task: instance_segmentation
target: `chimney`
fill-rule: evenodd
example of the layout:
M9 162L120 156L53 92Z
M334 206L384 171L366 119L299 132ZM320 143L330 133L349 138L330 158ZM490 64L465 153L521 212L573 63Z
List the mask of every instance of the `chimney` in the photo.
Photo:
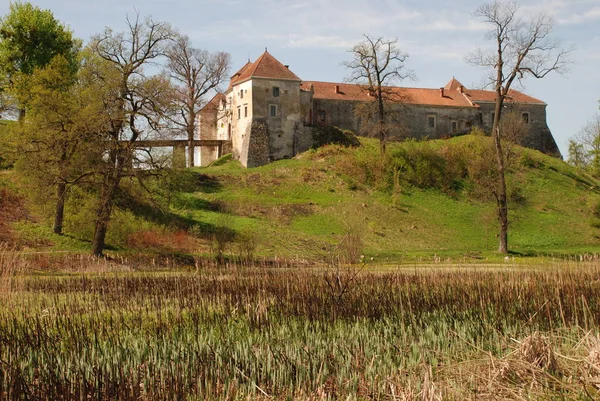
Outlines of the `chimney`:
M335 93L338 94L340 93L340 86L336 84L335 87Z
M442 86L440 89L440 93L441 97L444 97L444 89Z

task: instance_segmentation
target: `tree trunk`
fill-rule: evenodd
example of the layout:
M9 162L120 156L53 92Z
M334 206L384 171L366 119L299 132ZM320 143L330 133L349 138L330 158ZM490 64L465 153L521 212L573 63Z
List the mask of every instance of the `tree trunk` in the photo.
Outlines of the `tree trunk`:
M95 230L92 245L92 254L96 256L102 256L105 244L106 235L110 218L112 212L114 192L112 189L114 186L106 182L105 185L101 191L101 201L96 214ZM107 188L106 184L111 185Z
M192 125L191 129L188 129L188 159L187 166L190 167L194 167L195 148L193 144L194 138L194 128Z
M131 158L123 155L123 149L119 149L111 151L111 167L105 174L100 191L100 204L96 213L95 230L92 245L92 254L96 256L102 256L105 245L105 240L109 222L111 217L115 194L120 185L120 181L123 175L123 170Z
M386 151L386 137L384 128L385 116L384 102L382 96L382 92L381 83L379 83L378 90L378 107L379 129L379 136L380 142L381 154L384 155Z
M56 202L54 223L53 227L53 231L55 234L62 235L62 231L64 218L64 213L66 190L66 185L63 181L57 185L57 198Z
M380 147L381 155L385 155L386 151L385 131L384 130L383 123L384 122L380 121L378 131L379 129L378 135L380 143Z
M496 195L498 219L500 227L499 240L499 246L498 251L501 253L508 254L508 213L507 190L505 176L505 164L501 141L499 124L501 107L496 107L496 123L494 124L496 127L493 134L496 153L499 185L498 190Z

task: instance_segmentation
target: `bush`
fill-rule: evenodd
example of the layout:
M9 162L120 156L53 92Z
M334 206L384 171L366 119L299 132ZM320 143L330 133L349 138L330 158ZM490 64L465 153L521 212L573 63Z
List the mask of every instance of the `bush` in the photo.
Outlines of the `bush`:
M447 162L437 151L432 148L430 144L425 142L408 141L391 155L390 161L392 170L398 172L398 179L401 180L421 189L436 188L443 190L449 190L453 185L454 179L451 175L447 174L446 166Z
M312 132L313 142L312 148L315 149L330 144L335 144L346 147L356 147L360 146L360 142L357 137L353 132L347 130L343 130L333 126L318 126L313 128Z
M210 162L209 167L213 167L220 166L225 164L229 161L232 160L232 155L233 154L229 153L222 156L211 163Z

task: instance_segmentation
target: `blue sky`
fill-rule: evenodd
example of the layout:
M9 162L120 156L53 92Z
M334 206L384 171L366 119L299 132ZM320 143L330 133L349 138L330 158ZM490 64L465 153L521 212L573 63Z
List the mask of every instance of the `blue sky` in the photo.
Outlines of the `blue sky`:
M491 44L484 39L486 26L471 14L483 1L463 0L403 0L253 0L182 0L175 2L164 0L133 1L129 0L32 0L34 5L53 11L55 17L67 25L85 42L108 26L116 30L123 30L126 14L152 15L155 20L167 21L191 38L194 46L212 51L226 51L232 55L233 70L238 70L248 59L255 60L265 48L304 80L343 81L350 73L340 64L349 58L347 50L361 39L362 34L398 38L399 47L410 55L405 66L416 73L418 80L403 82L404 86L437 88L443 86L454 76L467 87L478 88L484 83L485 70L468 65L464 60L466 55L477 47L484 47ZM548 123L562 152L566 157L568 139L577 133L598 111L600 96L600 0L521 0L521 11L525 16L545 11L557 20L555 35L566 49L573 47L569 72L563 75L553 74L542 80L527 79L523 87L514 87L548 103ZM0 6L0 15L8 13L9 1L4 1Z

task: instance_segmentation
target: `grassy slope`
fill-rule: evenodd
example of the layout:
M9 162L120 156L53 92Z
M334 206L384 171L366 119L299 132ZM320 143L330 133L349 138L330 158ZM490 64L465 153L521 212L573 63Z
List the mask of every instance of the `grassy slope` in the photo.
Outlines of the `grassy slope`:
M496 223L493 204L474 201L459 193L451 196L435 190L423 190L407 187L392 194L382 192L365 185L356 184L354 179L338 171L349 158L362 157L350 151L331 149L314 152L310 152L295 160L285 160L255 169L244 169L234 161L221 166L201 169L202 173L217 178L223 187L212 193L193 193L190 198L203 199L221 212L190 208L181 212L199 221L211 224L224 224L236 230L252 230L258 232L263 254L292 256L320 253L325 245L338 243L349 229L362 232L367 254L396 259L403 256L438 255L456 256L492 253L496 246ZM593 225L592 207L600 202L598 183L565 163L530 150L523 150L535 167L524 168L514 179L520 183L522 200L511 204L510 246L513 251L526 254L592 251L598 249L600 230ZM456 138L451 141L439 142L436 146L458 146L473 138Z
M358 163L376 154L377 144L365 139L361 148L352 150L330 147L308 152L293 160L283 160L259 168L244 169L235 160L221 165L196 170L201 176L201 191L181 194L183 200L173 212L186 219L197 222L204 236L186 252L209 253L210 237L205 231L220 225L226 226L239 233L250 233L258 240L258 254L270 257L277 256L307 258L321 257L349 232L359 232L363 239L365 254L380 260L432 260L436 255L445 258L472 260L495 256L497 227L493 202L476 202L461 191L449 195L435 189L423 190L406 185L387 191L376 190L356 167ZM509 245L514 252L525 254L554 254L586 252L597 252L600 245L600 220L592 214L593 208L600 203L600 183L561 161L530 150L520 150L526 154L528 162L512 179L520 184L521 201L511 203ZM89 242L74 237L53 235L48 224L37 223L35 218L12 224L13 228L29 246L50 248L54 250L81 252L89 249ZM434 149L464 146L470 142L485 139L469 136L445 141L435 141L426 143ZM129 217L126 223L132 229L140 231L155 230L159 236L166 235L159 227L142 219ZM114 218L112 231L123 225L123 221ZM5 172L0 177L0 183L8 181L11 173ZM124 249L125 244L110 243L116 249ZM171 243L180 242L180 237L169 239ZM390 151L403 144L392 144Z

